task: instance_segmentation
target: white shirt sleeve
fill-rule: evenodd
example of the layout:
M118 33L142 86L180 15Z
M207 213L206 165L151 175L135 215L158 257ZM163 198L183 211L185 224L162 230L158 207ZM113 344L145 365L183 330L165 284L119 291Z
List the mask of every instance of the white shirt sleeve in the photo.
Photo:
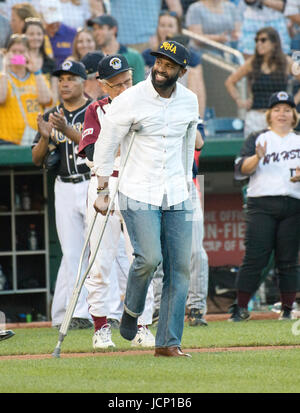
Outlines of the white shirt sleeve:
M187 130L186 137L185 136L186 141L184 146L183 147L183 160L187 179L187 183L188 182L192 181L192 172L194 157L195 144L197 125L197 121L196 121L191 122Z
M131 109L124 95L126 91L114 99L107 110L106 114L102 118L100 134L95 144L94 155L93 162L94 160L94 165L93 172L99 176L109 176L113 173L115 157L117 153L120 143L128 134L134 118L131 115Z

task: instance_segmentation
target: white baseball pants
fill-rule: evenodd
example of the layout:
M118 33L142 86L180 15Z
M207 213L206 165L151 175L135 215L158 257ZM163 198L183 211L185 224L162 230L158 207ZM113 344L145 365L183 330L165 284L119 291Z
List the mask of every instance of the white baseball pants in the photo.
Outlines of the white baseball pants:
M55 181L54 191L55 195L55 207L56 227L62 251L62 258L57 277L51 312L53 326L61 324L63 320L67 306L72 295L79 266L80 256L83 249L86 236L86 203L89 181L85 181L75 184L62 182L58 176ZM82 291L79 296L78 301L72 317L85 318L91 319L88 311L88 307L86 299L87 292L83 285ZM86 271L88 263L88 249L82 263L82 267L81 276Z
M124 238L121 229L121 221L125 229L122 217L118 209L118 201L116 195L115 200L115 213L109 217L94 263L86 279L85 286L88 291L88 302L90 314L100 317L105 316L112 318L120 319L123 312L123 301L125 294L129 267L132 260L132 249L128 235L126 230L124 230ZM97 177L93 176L90 181L88 192L87 220L89 224L93 219L95 212L93 205L97 196ZM139 324L152 324L153 300L153 288L151 287L148 294L144 311L139 320ZM91 257L94 253L98 242L101 224L105 217L98 213L94 228L90 238L90 245ZM110 177L109 182L110 193L113 193L118 178Z

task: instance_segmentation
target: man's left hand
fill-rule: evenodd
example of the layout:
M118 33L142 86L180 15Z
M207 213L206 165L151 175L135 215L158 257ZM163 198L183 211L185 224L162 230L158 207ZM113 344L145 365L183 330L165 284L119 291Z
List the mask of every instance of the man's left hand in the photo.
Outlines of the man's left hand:
M64 134L67 134L65 133L68 126L66 120L64 116L63 110L61 107L59 112L51 113L49 117L49 120L52 124L54 128Z
M105 216L107 214L109 205L110 203L110 198L107 190L104 191L99 193L94 203L94 209L99 213L100 213ZM111 215L113 215L114 211L114 206L111 210Z

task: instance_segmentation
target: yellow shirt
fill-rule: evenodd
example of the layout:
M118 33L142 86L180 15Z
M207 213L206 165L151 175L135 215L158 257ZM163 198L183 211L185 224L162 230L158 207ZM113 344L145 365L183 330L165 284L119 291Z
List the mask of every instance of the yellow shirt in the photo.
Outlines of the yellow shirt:
M48 35L46 35L44 36L45 44L45 51L48 56L52 58L53 58L53 51L51 43Z
M36 121L38 113L43 113L43 108L39 103L37 97L37 91L35 75L32 73L28 73L24 79L19 79L12 75L8 75L10 80L8 83L7 97L5 103L0 105L0 139L15 143L20 145L24 131L26 125L15 93L10 82L14 84L19 93L21 102L26 116L26 121L29 126L37 131L37 121ZM0 73L0 77L4 76Z

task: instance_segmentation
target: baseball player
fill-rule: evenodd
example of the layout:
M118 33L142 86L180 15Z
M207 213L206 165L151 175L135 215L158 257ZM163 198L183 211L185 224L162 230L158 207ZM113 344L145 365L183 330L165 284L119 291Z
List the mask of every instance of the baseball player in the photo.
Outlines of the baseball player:
M123 295L126 288L127 276L129 269L129 263L126 251L123 233L121 232L118 248L118 253L112 264L110 279L110 313L107 319L108 324L110 324L112 328L119 328L120 320L123 310L123 301L120 301L120 297ZM81 60L81 63L83 63L86 69L87 78L84 89L85 96L99 101L106 97L101 87L101 84L98 79L98 65L100 61L105 55L100 51L88 52ZM96 117L91 117L92 121L95 119L98 127L97 114ZM85 156L85 152L82 150L81 155ZM95 139L97 139L97 133L95 133Z
M130 263L127 259L127 268L123 273L122 288L118 282L116 271L113 265L120 249L125 245L121 225L125 228L120 214L117 209L114 215L110 216L94 263L86 280L85 285L88 291L88 297L89 311L93 318L95 329L92 342L95 349L100 348L116 347L111 338L111 327L108 321L112 308L120 305L120 295L124 295ZM132 72L125 57L119 54L106 56L98 63L98 77L102 89L108 96L91 104L86 112L82 137L79 147L79 155L85 157L88 165L93 168L93 162L94 145L98 138L105 113L112 100L132 85ZM152 308L153 296L149 293L148 305L141 317L137 336L132 340L132 345L153 346L155 340L149 329L144 326L152 323ZM93 205L97 197L97 188L98 184L97 177L92 173L88 194L88 207L87 218L88 222L92 222L95 212ZM109 182L112 191L117 181L119 165L119 156L117 156L114 166L114 170ZM97 244L99 231L93 230L90 239L91 256L93 256ZM95 225L100 226L105 217L99 214ZM112 297L110 288L113 283L117 297ZM133 251L127 237L127 250Z
M90 176L90 170L82 159L77 157L77 150L83 125L85 112L91 101L85 98L83 93L86 76L85 67L80 62L66 61L52 74L58 78L58 89L63 102L43 115L39 115L37 121L39 130L33 142L32 153L33 162L38 166L42 165L48 150L49 143L53 144L58 148L60 156L60 162L58 166L54 189L55 199L56 227L63 255L57 277L52 306L52 325L59 327L63 320L67 306L73 291L75 280L79 265L80 253L83 249L85 241L86 223L86 203L88 187ZM87 291L83 288L74 311L73 319L70 324L70 328L87 328L92 327L86 301ZM88 252L87 250L82 265L82 275L88 266Z

